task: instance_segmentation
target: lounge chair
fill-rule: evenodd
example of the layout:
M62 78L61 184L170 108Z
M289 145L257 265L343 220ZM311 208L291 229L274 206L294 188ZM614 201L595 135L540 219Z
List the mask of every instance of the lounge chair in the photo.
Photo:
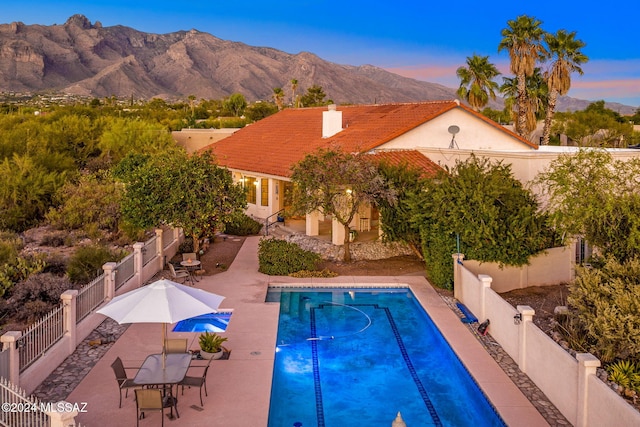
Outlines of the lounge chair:
M187 339L165 339L165 351L167 354L172 353L187 353L188 341Z
M156 388L149 388L147 389L143 389L135 390L136 396L136 405L137 409L136 413L137 417L137 421L136 425L139 426L139 420L145 417L145 412L154 411L161 411L161 425L164 426L164 408L172 405L165 405L163 400L162 391Z
M185 269L177 268L172 265L174 264L168 263L168 265L171 275L174 280L180 280L181 282L180 283L184 284L187 280L191 280L191 277L189 272Z
M119 408L121 408L122 402L122 390L125 389L125 397L128 397L128 389L133 388L140 387L134 383L132 378L127 377L126 370L120 357L117 357L111 365L116 377L118 383L119 389L120 398L119 403Z
M207 364L202 366L193 366L190 368L200 368L204 367L204 370L201 376L187 376L177 385L182 386L182 394L184 394L184 387L199 387L200 397L201 406L203 406L202 389L204 386L205 395L208 396L207 392L206 383L206 378L207 374L211 361L210 359Z

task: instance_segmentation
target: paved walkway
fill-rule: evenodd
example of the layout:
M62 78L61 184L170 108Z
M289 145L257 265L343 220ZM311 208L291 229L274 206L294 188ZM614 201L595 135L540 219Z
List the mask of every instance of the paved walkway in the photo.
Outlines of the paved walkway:
M267 284L278 282L303 282L299 279L266 276L257 272L257 244L259 237L247 239L229 270L214 276L205 276L197 286L227 296L222 308L234 308L234 315L228 331L233 353L231 360L214 364L216 379L209 380L209 401L216 395L217 415L203 414L212 402L206 401L204 410L197 401L197 393L185 394L181 403L181 425L223 425L227 426L266 425L275 334L277 327L277 305L264 303ZM423 277L340 277L332 279L307 279L318 286L323 283L348 285L359 283L372 283L409 284L432 316L445 336L509 425L536 425L569 426L568 422L529 378L518 369L516 364L489 335L481 337L476 330L477 325L467 325L451 320L453 316L460 316L452 298L439 298ZM109 366L115 356L124 354L125 362L139 363L149 351L149 341L156 341L156 325L135 324L127 328L107 319L33 393L47 403L63 400L74 402L89 402L90 412L77 417L85 425L118 425L123 422L130 425L135 419L135 403L124 401L122 410L117 411L117 397L114 378ZM466 340L468 336L481 345L522 394L535 408L538 419L520 403L514 403L513 392L508 385L496 380L497 374L485 366L478 367L477 349L468 350L468 341L458 349L458 338ZM115 342L91 346L90 340L115 338ZM221 413L223 402L227 403L225 410L236 407L235 412ZM497 393L489 389L497 383L503 391ZM232 393L235 386L241 388L236 394ZM448 313L441 313L440 306L445 307ZM509 402L503 402L505 394L509 396ZM471 333L465 333L465 326Z

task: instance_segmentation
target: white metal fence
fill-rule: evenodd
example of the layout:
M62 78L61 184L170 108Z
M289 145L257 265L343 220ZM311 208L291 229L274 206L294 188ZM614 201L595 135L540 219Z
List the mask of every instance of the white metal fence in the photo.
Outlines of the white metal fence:
M23 371L42 355L59 340L64 336L64 329L63 304L54 309L40 320L25 331L21 337L15 341L19 351L20 367L20 372Z
M44 411L49 409L51 403L44 403L33 397L27 397L25 392L18 387L12 384L6 378L0 378L0 402L2 406L0 413L0 425L7 427L50 427L49 417Z
M105 277L103 273L100 276L80 289L77 296L76 309L76 322L79 322L96 309L105 299Z
M135 269L134 254L132 253L127 256L117 263L116 268L115 289L117 290L135 275Z

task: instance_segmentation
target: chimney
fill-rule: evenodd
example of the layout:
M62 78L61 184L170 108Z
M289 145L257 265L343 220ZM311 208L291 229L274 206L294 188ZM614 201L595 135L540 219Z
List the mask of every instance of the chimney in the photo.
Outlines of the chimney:
M328 138L336 134L342 130L342 111L337 111L337 108L335 104L330 104L327 111L323 111L322 134L322 138Z

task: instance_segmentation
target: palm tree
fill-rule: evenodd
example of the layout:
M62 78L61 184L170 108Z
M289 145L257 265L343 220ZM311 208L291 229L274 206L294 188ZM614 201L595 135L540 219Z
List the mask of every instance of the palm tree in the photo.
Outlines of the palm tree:
M488 61L489 56L479 56L474 54L472 57L467 57L466 63L467 67L459 67L456 72L457 75L460 80L460 86L457 92L458 96L467 101L472 108L476 111L480 111L480 109L487 105L489 98L493 99L497 98L495 92L498 88L498 84L492 80L501 74L494 65Z
M296 108L298 103L297 102L295 93L298 86L298 82L297 79L293 79L291 80L292 98L292 104L294 108Z
M278 110L282 110L283 106L284 92L282 88L278 87L273 89L273 97L275 102L278 107Z
M542 144L548 145L549 141L551 124L555 109L558 96L566 95L570 88L571 84L571 72L578 72L581 76L583 72L579 65L588 62L588 57L579 50L586 45L583 41L575 39L576 31L569 33L564 30L559 30L555 35L547 33L545 38L552 61L550 68L545 74L545 79L549 90L549 94L544 126Z
M525 124L522 130L522 135L528 135L535 130L537 124L538 118L542 117L548 98L548 89L540 68L536 67L532 75L525 78L526 84L526 105ZM505 107L510 113L513 121L517 120L518 116L517 102L518 86L517 78L503 78L503 83L500 87L499 91L503 94L505 101Z
M503 37L498 47L499 52L504 49L508 50L510 58L510 69L515 74L517 81L517 102L518 114L516 124L516 132L524 137L527 118L527 102L526 77L532 75L535 68L536 62L542 59L546 56L546 51L544 47L541 43L545 32L541 28L541 21L526 15L522 15L513 20L508 21L508 27L502 30L501 35Z

